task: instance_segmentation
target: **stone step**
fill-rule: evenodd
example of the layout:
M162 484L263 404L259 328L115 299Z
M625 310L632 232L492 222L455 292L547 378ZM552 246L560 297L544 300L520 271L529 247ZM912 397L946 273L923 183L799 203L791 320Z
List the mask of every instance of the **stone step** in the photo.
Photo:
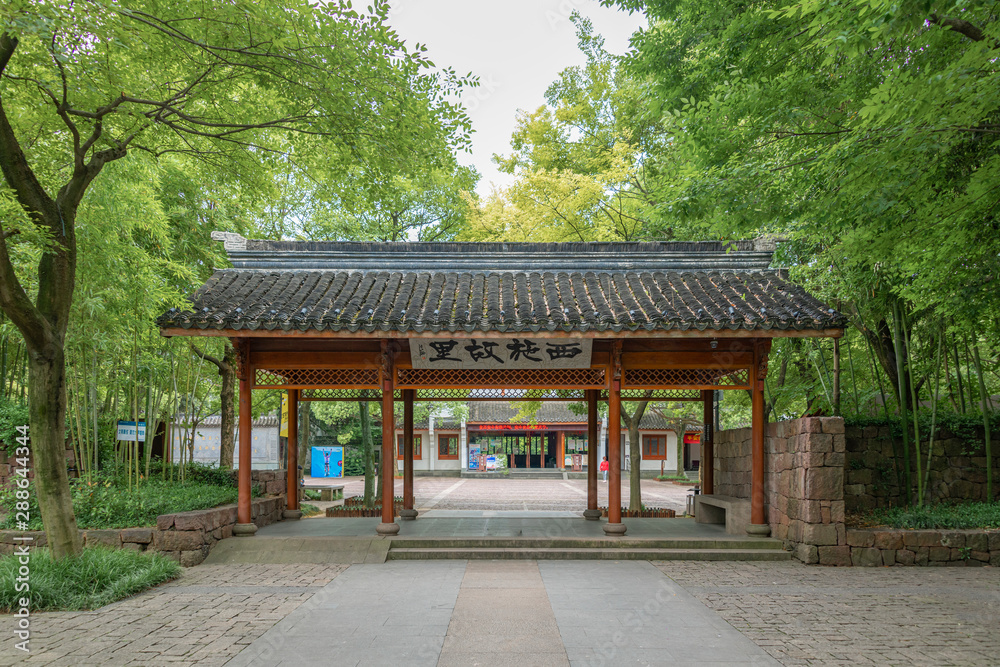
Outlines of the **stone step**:
M608 549L588 548L399 548L392 547L387 554L387 560L428 560L449 559L472 560L684 560L707 561L783 561L791 559L791 553L780 549L698 549L614 548Z
M597 549L602 550L625 549L738 550L779 550L783 547L781 541L770 538L717 539L706 538L634 539L614 537L596 538L471 537L465 538L409 538L393 537L391 549Z

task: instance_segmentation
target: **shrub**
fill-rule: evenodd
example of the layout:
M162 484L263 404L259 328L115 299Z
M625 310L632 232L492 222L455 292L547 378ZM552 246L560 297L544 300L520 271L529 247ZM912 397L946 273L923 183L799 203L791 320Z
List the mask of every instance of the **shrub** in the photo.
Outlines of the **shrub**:
M111 479L98 479L91 482L81 479L72 480L72 497L78 527L95 529L118 528L155 525L157 515L203 509L236 502L238 493L235 487L211 485L200 482L167 482L157 479L144 479L136 486L128 487ZM0 529L12 529L15 524L14 504L16 500L12 489L0 489L0 513L7 513L0 521ZM30 530L42 530L41 516L32 483L29 496Z
M948 505L942 504L918 507L899 507L878 509L861 516L859 523L863 525L879 525L905 529L993 529L1000 528L1000 502L971 502L962 504Z
M318 515L324 512L316 506L309 504L303 503L300 508L303 513L303 517L310 517Z
M13 585L0 587L0 612L9 612L19 608L18 600L22 597L29 597L31 611L68 610L85 610L94 609L141 592L178 576L181 568L176 562L158 553L143 553L99 547L85 549L79 556L53 560L47 548L32 549L29 557L30 587L29 592L17 592ZM17 555L0 557L0 581L13 582L20 566Z
M8 454L13 454L18 445L17 440L19 434L16 427L27 425L29 421L29 411L27 405L20 405L0 396L0 440Z

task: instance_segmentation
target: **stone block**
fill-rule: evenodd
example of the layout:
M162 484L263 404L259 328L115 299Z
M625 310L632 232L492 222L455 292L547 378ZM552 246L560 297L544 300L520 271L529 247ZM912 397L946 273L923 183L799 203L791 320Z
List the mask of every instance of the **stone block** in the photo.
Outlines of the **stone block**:
M845 425L842 417L819 417L823 433L836 434L845 434Z
M182 551L180 552L179 561L183 567L190 567L195 566L204 561L208 554L208 547L206 546L199 549Z
M835 500L830 502L830 521L834 523L843 523L845 520L845 502L842 500Z
M125 550L130 550L140 552L144 550L144 544L138 543L124 542L126 543L122 543L121 548Z
M842 468L845 467L846 459L845 453L836 451L831 453L826 453L824 465L831 467L838 467Z
M893 566L896 562L896 550L880 550L882 555L882 564L885 566Z
M970 532L965 534L965 545L973 551L977 551L984 552L989 551L989 542L987 534L983 532Z
M157 517L157 528L162 531L166 531L174 527L174 520L176 515L172 514L168 514L166 515L161 515Z
M833 451L836 453L846 453L846 437L841 434L833 435Z
M108 530L86 530L84 533L84 545L90 547L97 545L109 546L117 549L121 546L121 537L120 530L114 529Z
M204 545L205 541L204 533L200 531L163 531L160 536L160 540L159 549L165 551L187 551L199 549Z
M123 544L131 543L142 544L148 544L152 542L153 529L135 528L121 530L121 540Z
M914 560L914 564L920 566L924 566L928 564L929 560L929 547L916 547Z
M934 531L925 530L921 531L907 531L903 533L903 537L904 545L909 548L918 547L923 547L940 546L942 536L940 532Z
M877 548L885 550L900 550L904 547L902 533L893 531L880 531L874 531L874 540L873 544Z
M873 531L863 530L847 530L846 535L846 540L848 545L854 547L872 547L875 543L875 534Z
M908 550L897 550L895 553L897 562L902 565L911 566L909 565L914 565L915 559L915 552Z
M882 554L880 550L874 548L860 547L851 548L851 557L853 566L866 567L877 567L883 565Z
M814 433L809 433L806 439L805 450L815 453L824 453L833 452L833 436L828 434Z
M787 539L794 542L802 542L803 528L805 524L801 521L796 519L790 519L788 527Z
M798 544L795 548L794 557L804 563L809 564L814 564L819 563L819 552L817 546L805 544Z
M848 470L845 475L846 483L850 485L866 485L872 483L872 470L868 469L859 469L857 470Z
M851 555L851 548L846 546L822 546L818 547L819 564L831 566L849 566L852 564Z
M822 467L805 471L805 498L813 500L842 500L844 496L843 471L837 468Z
M863 484L845 484L844 489L844 495L847 497L859 497L865 495L866 490L866 486Z
M938 562L951 560L951 549L947 547L936 546L934 547L928 547L928 560Z
M174 528L179 531L204 530L205 524L204 520L206 512L200 511L190 511L174 515Z
M233 525L235 525L235 521L233 524L229 524L222 526L221 530L222 532L222 539L227 539L233 537Z
M798 420L798 433L822 433L822 425L820 418L810 417L809 417Z
M834 525L812 524L804 524L802 532L802 542L819 546L838 545L838 538L837 527Z
M823 520L823 513L820 501L812 500L806 500L802 501L798 501L798 505L799 517L807 523L817 524L822 523L830 523Z
M966 535L962 532L952 531L943 533L941 539L941 544L943 547L962 548L966 546Z
M988 547L990 552L1000 552L1000 531L993 530L986 533L988 540Z

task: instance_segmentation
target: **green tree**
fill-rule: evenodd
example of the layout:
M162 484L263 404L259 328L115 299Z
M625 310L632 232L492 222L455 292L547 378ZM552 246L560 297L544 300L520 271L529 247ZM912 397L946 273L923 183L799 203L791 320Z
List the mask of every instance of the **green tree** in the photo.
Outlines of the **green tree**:
M40 507L51 549L58 558L80 550L63 456L66 404L65 341L73 300L78 259L78 213L90 186L109 165L137 151L156 156L179 154L199 157L220 171L251 174L263 169L294 166L323 183L360 166L379 182L421 160L433 164L468 136L465 114L443 99L447 91L463 83L450 72L431 77L421 72L430 63L407 50L386 24L387 4L377 1L368 15L353 11L347 1L312 5L304 2L212 3L197 6L175 1L37 3L18 0L0 8L0 166L6 187L0 233L0 306L22 335L28 351L31 436ZM18 271L14 248L22 243L34 247L38 262L31 272Z

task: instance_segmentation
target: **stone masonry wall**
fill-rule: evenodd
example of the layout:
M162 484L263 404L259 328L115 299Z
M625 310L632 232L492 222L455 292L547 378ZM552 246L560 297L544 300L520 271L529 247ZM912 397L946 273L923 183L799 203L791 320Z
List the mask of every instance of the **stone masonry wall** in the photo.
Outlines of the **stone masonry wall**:
M158 516L156 527L139 527L119 529L80 529L81 540L85 546L101 545L138 551L158 551L187 567L200 564L219 540L231 537L237 520L237 505L233 504L208 509L169 514ZM284 470L256 470L251 473L251 483L259 485L269 496L251 500L251 521L260 528L282 520L282 513L286 506L286 478ZM31 546L45 546L47 542L44 531L0 531L0 555L12 553L15 545L14 537L29 535L35 538Z
M2 442L0 444L0 487L8 486L15 476L14 473L15 468L20 467L15 465L14 456L7 453ZM75 464L75 452L68 444L65 454L67 465L71 466ZM34 466L30 453L28 458L27 475L28 479L34 479Z
M816 417L768 424L765 433L765 509L773 536L784 541L786 548L793 550L797 558L808 563L842 564L845 559L849 565L850 553L846 541L845 510L843 492L844 468L846 444L843 419L834 417ZM715 438L715 493L750 499L751 429L746 428L718 432Z
M902 436L896 436L894 445L888 426L847 427L847 457L845 469L845 499L847 512L860 512L879 507L903 505L896 470L897 465L902 466ZM986 461L983 440L983 427L976 429L971 438L962 438L944 428L936 435L931 461L927 496L931 502L966 500L986 500ZM994 458L994 479L1000 479L1000 455ZM928 440L923 440L920 448L923 455L922 465L926 463ZM911 479L916 480L916 456L911 456ZM1000 498L1000 484L995 484L994 499ZM993 443L1000 443L1000 432L991 435Z
M851 555L851 564L858 566L914 565L923 566L1000 566L1000 530L957 530L953 531L880 529L874 530L848 529L847 540Z

